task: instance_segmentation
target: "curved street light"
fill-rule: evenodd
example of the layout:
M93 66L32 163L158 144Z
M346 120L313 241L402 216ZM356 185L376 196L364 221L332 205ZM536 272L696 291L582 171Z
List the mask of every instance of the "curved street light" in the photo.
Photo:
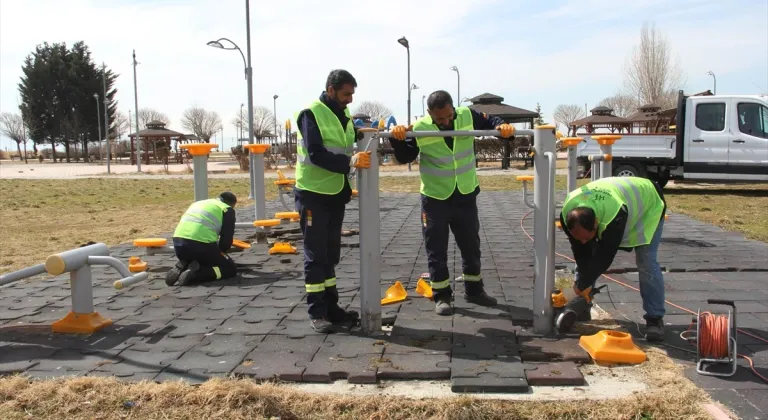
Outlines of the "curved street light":
M707 74L713 77L714 85L713 91L713 95L716 95L716 77L714 73L711 70L707 72Z
M235 50L239 51L243 60L244 64L245 77L248 78L248 65L245 57L242 51L236 43L227 38L221 38L214 41L210 41L205 45L215 48L227 50ZM225 47L220 41L226 41L232 44L232 47Z
M457 74L457 101L458 99L460 103L461 101L460 88L460 78L459 69L455 65L450 67L450 70L455 71Z

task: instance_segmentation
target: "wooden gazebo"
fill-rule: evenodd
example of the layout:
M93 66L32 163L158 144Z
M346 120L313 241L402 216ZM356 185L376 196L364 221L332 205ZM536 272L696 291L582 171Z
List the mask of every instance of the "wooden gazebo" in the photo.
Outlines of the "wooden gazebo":
M171 141L176 141L186 136L184 134L165 128L165 123L155 120L146 123L148 127L138 132L138 138L141 142L142 148L143 163L150 164L150 156L155 163L166 163L166 159L170 155L171 147ZM136 149L135 145L136 137L136 133L129 134L131 151L131 164L136 164Z
M612 133L626 131L631 133L632 122L628 119L613 115L613 109L605 106L598 106L589 111L593 115L574 121L570 125L570 135L575 136L578 129L584 127L588 134L594 133L596 129L606 128Z

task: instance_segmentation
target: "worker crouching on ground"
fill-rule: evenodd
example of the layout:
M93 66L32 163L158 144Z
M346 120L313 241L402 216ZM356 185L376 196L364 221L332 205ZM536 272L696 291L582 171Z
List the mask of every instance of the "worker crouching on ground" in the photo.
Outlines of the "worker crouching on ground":
M309 316L312 328L316 331L326 333L333 331L333 324L358 320L359 314L355 311L346 311L338 305L339 298L335 268L340 259L341 245L341 234L346 205L351 199L352 192L348 177L351 167L363 169L370 167L370 152L353 153L357 132L351 119L347 105L351 103L357 86L355 78L346 70L332 70L327 78L326 90L305 109L296 116L298 127L295 197L296 209L300 216L300 225L304 240L304 272Z
M406 138L406 131L486 130L500 129L502 137L510 137L514 132L514 128L499 118L479 113L463 105L455 109L450 94L440 90L430 94L427 100L428 115L417 120L412 127L398 126L394 128L391 143L397 160L401 163L412 163L420 153L419 167L421 186L422 227L428 261L428 266L437 315L451 315L452 292L447 257L450 228L461 253L462 263L462 275L458 280L463 280L466 301L485 306L496 306L497 300L485 293L481 273L480 227L477 204L477 196L480 191L476 170L476 162L474 150L474 136Z
M235 228L236 217L234 207L237 202L236 196L230 192L222 192L218 198L198 201L192 204L183 215L173 234L174 251L179 261L166 275L166 284L172 286L177 284L181 286L233 277L238 272L235 263L226 253L232 245Z
M646 336L647 341L662 341L664 337L663 317L665 313L664 277L656 257L662 235L666 205L662 190L656 183L644 178L630 177L610 177L591 182L571 192L565 200L560 217L563 230L569 239L577 266L574 291L579 296L593 288L597 280L611 265L618 250L635 251L640 290L647 327Z

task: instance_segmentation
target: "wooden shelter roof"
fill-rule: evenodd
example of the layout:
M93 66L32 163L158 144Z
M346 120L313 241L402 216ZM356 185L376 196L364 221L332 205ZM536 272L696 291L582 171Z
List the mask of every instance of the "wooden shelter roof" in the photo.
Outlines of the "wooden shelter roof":
M153 120L147 123L147 128L140 130L138 134L140 138L155 138L184 137L184 134L176 131L165 128L165 124L162 122ZM128 136L133 139L136 135L136 133L130 133Z
M510 122L526 122L538 117L540 115L535 112L509 105L503 103L504 98L500 96L489 93L484 93L469 99L473 103L468 107L478 112L496 116Z

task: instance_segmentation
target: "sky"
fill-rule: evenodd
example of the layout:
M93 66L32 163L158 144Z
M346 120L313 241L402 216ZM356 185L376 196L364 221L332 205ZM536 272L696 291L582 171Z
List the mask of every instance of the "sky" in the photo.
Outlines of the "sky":
M285 0L251 2L250 16L254 106L273 108L273 95L277 95L277 120L281 125L321 93L330 70L343 67L354 75L359 85L351 109L365 100L379 101L391 109L399 123L407 120L407 50L396 41L404 35L409 41L411 82L420 87L412 93L412 116L422 115L422 96L441 88L455 96L471 97L487 92L502 96L505 103L533 111L538 102L547 121L558 104L585 104L590 108L622 88L626 58L637 43L643 22L652 21L666 36L687 77L684 91L694 93L713 88L712 70L717 78L717 94L756 94L768 91L768 0L535 0L441 0L333 1ZM137 58L138 106L158 109L170 117L172 130L185 131L179 122L185 108L197 106L218 112L224 123L224 147L231 146L238 134L231 122L247 98L243 61L238 52L210 48L205 43L224 37L231 39L247 54L245 2L240 0L0 0L0 111L18 112L18 85L24 58L43 42L86 42L96 63L103 63L120 75L116 83L118 107L123 112L134 111L133 49ZM15 150L15 143L0 137L0 148ZM450 66L458 66L461 86Z

